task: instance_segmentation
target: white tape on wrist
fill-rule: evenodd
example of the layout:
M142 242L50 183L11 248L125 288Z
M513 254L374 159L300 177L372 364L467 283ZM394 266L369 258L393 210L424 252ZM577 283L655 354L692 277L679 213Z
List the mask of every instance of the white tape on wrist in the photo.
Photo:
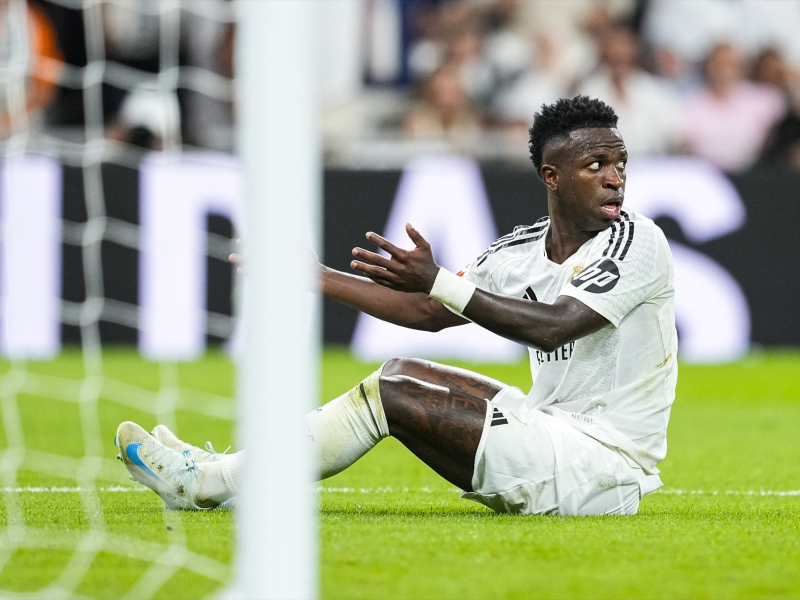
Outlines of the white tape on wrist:
M440 268L429 296L452 309L459 314L461 314L476 290L477 286L471 282L450 272L443 268Z

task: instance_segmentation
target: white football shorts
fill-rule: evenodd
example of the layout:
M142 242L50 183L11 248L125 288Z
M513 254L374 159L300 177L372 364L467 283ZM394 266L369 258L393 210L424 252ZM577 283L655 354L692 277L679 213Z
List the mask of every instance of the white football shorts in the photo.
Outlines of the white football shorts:
M509 513L572 516L607 515L631 515L637 513L640 497L640 488L635 471L619 453L567 424L545 413L535 411L522 418L514 407L522 406L526 395L517 388L509 387L501 391L489 404L482 437L477 451L472 483L474 492L463 492L462 497L476 501L498 512Z

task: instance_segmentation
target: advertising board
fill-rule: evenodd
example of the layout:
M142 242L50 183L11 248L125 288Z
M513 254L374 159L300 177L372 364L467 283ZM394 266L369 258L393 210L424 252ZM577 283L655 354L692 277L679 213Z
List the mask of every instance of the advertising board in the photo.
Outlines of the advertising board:
M232 238L246 236L243 182L237 161L226 155L188 155L172 160L147 159L137 168L103 164L98 182L91 183L78 168L64 167L50 157L28 156L0 165L0 256L0 351L11 358L44 358L55 355L62 345L79 341L83 324L99 318L101 341L106 344L137 344L144 355L154 359L184 360L198 356L209 343L230 343L237 330L234 269L226 260ZM794 316L800 285L793 275L800 252L800 238L794 231L800 220L800 174L760 171L729 177L701 162L686 157L640 160L629 165L626 206L655 219L670 241L675 264L676 316L683 360L707 362L734 360L753 346L800 346L800 322ZM437 260L453 271L471 262L496 237L547 214L545 189L530 168L477 164L464 157L436 156L411 161L403 171L327 170L324 175L324 262L347 272L353 246L368 246L363 233L373 230L405 245L403 226L409 220L432 243ZM402 330L325 301L323 339L328 344L350 345L363 358L378 359L401 355L504 361L517 359L524 350L471 325L436 334ZM279 294L281 266L304 250L301 234L297 246L275 260L275 286Z

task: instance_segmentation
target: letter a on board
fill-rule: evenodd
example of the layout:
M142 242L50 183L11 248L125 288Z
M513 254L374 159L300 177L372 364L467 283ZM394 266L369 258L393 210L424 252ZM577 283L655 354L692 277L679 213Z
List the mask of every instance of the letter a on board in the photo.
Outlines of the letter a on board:
M383 236L402 247L414 247L405 230L405 223L410 222L431 243L437 262L455 273L470 263L498 237L479 168L473 161L462 157L438 156L418 159L408 164L403 173ZM435 334L406 329L360 314L351 346L360 357L371 360L381 360L398 355L451 358L500 362L518 359L522 351L521 347L472 324L445 330Z

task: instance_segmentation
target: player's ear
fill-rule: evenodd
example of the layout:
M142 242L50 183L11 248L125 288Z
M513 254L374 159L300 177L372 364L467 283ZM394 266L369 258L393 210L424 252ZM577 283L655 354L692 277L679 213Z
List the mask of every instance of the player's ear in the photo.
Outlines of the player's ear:
M555 165L549 164L544 164L541 168L540 173L543 181L550 191L557 191L559 180L559 170Z

